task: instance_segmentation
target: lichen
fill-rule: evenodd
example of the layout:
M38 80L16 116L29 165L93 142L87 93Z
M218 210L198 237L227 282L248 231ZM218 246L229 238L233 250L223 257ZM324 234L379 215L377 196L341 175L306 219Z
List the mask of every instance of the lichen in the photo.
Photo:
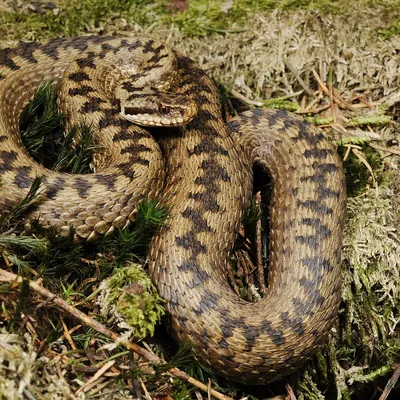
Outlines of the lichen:
M351 399L354 393L361 392L368 386L366 384L388 374L400 353L400 333L398 329L400 322L400 234L394 221L394 193L389 189L372 189L360 196L348 199L347 216L343 245L343 274L344 282L342 296L343 301L340 313L340 328L331 338L328 348L328 356L330 368L334 375L338 399Z
M57 357L50 361L44 356L38 357L34 347L32 338L27 333L23 336L8 333L4 328L0 328L0 400L19 400L36 397L45 400L60 400L68 398L72 395L64 381L59 379L54 368L55 364L60 363L60 359Z

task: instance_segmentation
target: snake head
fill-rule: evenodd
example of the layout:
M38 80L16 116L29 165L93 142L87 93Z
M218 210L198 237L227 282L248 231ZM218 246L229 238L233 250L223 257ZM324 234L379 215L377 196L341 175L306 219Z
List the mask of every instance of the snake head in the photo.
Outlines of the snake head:
M124 118L138 125L145 126L180 126L190 123L197 114L197 106L195 102L187 96L180 94L169 94L160 92L154 93L142 93L144 92L131 95L124 101L122 98L120 101L120 115Z

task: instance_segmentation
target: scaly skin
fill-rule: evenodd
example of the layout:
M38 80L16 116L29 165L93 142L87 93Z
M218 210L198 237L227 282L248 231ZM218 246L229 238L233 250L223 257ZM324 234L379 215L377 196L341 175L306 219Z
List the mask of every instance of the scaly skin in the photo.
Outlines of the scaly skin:
M90 82L83 74L89 74L91 69L102 71L101 60L117 46L115 40L123 47L130 46L122 39L99 38L95 37L53 41L46 45L31 44L0 52L0 211L5 212L26 194L35 175L44 176L44 190L29 218L40 215L44 221L66 231L71 223L79 236L91 240L125 225L133 218L136 204L142 197L160 195L172 207L168 223L153 240L148 257L150 273L161 295L166 299L173 332L177 339L191 342L199 358L220 374L230 379L250 384L269 382L293 371L313 355L329 333L337 313L340 296L340 253L345 203L345 190L341 164L333 147L315 127L284 111L255 110L241 115L225 126L221 116L217 92L210 79L187 58L176 53L178 64L172 86L179 95L184 94L197 103L198 114L191 123L160 139L163 157L157 144L145 130L119 118L118 101L108 99L90 89ZM78 103L66 112L93 118L100 142L104 139L107 149L104 156L94 160L98 172L90 175L70 175L51 172L34 162L23 147L18 134L18 122L21 111L43 79L58 79L71 62L78 68L63 76L63 85L71 89L73 97L78 97ZM270 173L274 185L270 216L270 258L269 287L265 298L254 304L238 299L227 283L224 273L240 222L243 208L251 195L253 162ZM138 51L151 57L145 61L157 69L166 64L166 71L176 63L166 46L143 40ZM115 85L121 73L108 73L104 80L106 87ZM140 70L135 70L133 84L142 78ZM128 85L128 92L138 94L138 88ZM72 100L62 94L62 103L71 104ZM143 75L152 75L150 68ZM164 171L168 175L164 184Z

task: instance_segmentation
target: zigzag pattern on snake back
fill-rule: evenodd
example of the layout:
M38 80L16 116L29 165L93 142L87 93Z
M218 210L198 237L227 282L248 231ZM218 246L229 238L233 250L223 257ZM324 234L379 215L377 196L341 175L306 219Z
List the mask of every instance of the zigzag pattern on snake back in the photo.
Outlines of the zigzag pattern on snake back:
M125 226L134 218L137 202L145 196L160 196L172 207L168 224L153 239L148 257L150 273L162 297L166 299L173 334L177 339L191 342L199 358L224 377L244 383L267 383L293 371L314 354L331 329L340 299L340 254L345 202L345 190L341 164L333 147L317 129L295 116L283 111L256 110L242 114L226 126L222 120L217 92L211 80L189 59L152 40L87 37L56 40L42 45L34 43L0 51L0 212L6 212L26 194L35 176L43 176L43 191L28 218L36 216L64 231L72 224L78 237L92 240ZM35 163L24 148L18 133L19 115L42 80L51 78L63 82L60 97L67 113L84 116L96 129L97 140L107 149L93 161L97 173L86 175L71 175L52 172ZM227 283L224 273L240 222L243 208L251 196L253 163L258 164L271 175L274 187L270 210L270 245L268 294L255 304L238 299ZM145 129L125 120L129 118L139 124L187 124L159 138L158 145ZM164 97L159 116L153 115L154 107L147 109L144 105L157 103L157 96ZM171 106L176 112L162 123ZM94 89L91 77L99 78L99 87ZM111 62L102 67L102 61L110 55ZM131 59L127 66L122 60L127 55ZM169 89L177 95L164 95ZM111 94L110 101L102 93Z

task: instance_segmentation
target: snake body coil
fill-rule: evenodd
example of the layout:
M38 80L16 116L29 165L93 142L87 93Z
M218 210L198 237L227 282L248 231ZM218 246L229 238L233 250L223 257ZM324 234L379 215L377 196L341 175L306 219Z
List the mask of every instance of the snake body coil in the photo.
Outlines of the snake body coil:
M92 240L127 225L134 216L137 202L144 197L160 195L172 207L168 223L153 240L148 257L150 273L162 297L166 299L173 332L178 339L192 342L199 358L221 375L245 383L267 383L293 371L313 355L328 334L337 313L340 296L340 253L345 201L344 181L340 162L333 147L315 127L284 111L256 110L242 114L226 126L222 120L217 92L210 79L187 58L152 40L87 37L72 39L59 39L42 45L34 43L0 51L0 212L6 212L25 196L36 176L43 176L43 190L28 218L35 216L63 231L73 226L78 237ZM21 112L43 79L53 79L60 82L60 102L67 115L79 115L94 126L97 140L106 149L92 160L96 173L87 175L71 175L52 172L34 162L22 144L19 134L19 120ZM243 208L252 194L252 167L255 162L269 173L274 185L270 216L270 245L268 294L256 304L238 299L227 283L224 272L240 223ZM155 142L146 130L138 125L185 125ZM97 87L91 82L98 79Z

